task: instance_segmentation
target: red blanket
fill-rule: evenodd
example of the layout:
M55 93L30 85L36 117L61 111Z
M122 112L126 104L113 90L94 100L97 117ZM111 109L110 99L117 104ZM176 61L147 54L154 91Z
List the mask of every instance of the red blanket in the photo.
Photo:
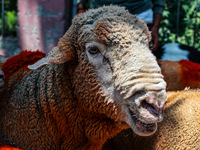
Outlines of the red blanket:
M20 69L23 69L28 70L28 67L27 66L32 64L36 62L46 56L47 55L42 52L38 50L39 51L33 51L35 52L25 50L23 51L18 55L12 57L7 60L2 66L2 71L4 72L6 81L8 81L11 75Z

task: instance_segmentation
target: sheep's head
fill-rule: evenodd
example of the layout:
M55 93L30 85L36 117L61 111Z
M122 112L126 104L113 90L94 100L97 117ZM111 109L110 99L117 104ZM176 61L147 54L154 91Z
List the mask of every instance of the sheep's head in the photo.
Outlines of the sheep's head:
M154 57L149 49L150 33L145 23L129 13L124 8L113 6L106 6L95 10L91 10L83 14L76 16L71 27L61 40L56 48L45 58L28 68L35 69L45 64L54 64L72 61L78 62L73 69L74 91L76 95L82 101L79 101L80 107L84 107L86 111L102 114L116 122L121 122L121 125L127 124L132 128L134 132L140 135L145 136L153 134L156 130L157 126L157 122L162 120L163 107L166 102L166 84L163 79L160 69Z

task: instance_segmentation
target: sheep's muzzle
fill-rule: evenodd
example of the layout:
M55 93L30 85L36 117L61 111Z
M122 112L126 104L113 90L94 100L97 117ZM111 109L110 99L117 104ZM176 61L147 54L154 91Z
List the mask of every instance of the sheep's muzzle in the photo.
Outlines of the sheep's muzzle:
M163 109L166 102L166 94L165 90L160 90L162 91L153 91L141 92L137 93L130 99L126 102L126 108L128 112L129 116L129 120L128 122L131 127L136 134L143 136L147 136L152 134L156 131L157 127L157 122L158 122L162 121L163 117Z

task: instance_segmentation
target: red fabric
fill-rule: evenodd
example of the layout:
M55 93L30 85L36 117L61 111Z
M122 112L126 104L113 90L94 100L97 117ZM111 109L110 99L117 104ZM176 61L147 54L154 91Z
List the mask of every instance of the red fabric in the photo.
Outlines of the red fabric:
M182 81L181 81L184 86L184 87L199 88L200 84L200 64L196 63L186 60L182 60L180 61L181 67Z
M18 55L12 57L7 60L2 66L2 71L4 72L6 80L7 83L11 75L15 73L18 70L22 68L26 70L28 70L27 66L32 64L36 62L46 56L47 55L40 51L39 50L34 52L25 50L23 51Z
M0 150L20 150L22 149L16 148L15 148L8 146L3 146L5 147L0 147Z
M196 63L186 60L181 60L180 63L181 64L186 67L190 70L195 71L200 71L200 64Z

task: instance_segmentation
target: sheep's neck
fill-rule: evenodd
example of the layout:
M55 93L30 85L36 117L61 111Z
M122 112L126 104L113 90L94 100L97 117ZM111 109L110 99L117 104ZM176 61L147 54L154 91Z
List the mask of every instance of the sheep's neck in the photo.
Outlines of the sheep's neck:
M62 145L63 149L80 149L84 150L89 149L94 150L98 150L102 149L103 144L107 141L106 140L110 138L115 135L123 129L120 128L120 124L117 123L107 118L105 118L101 115L97 115L95 116L94 114L90 115L89 113L79 109L76 109L76 110L73 115L76 114L74 118L72 118L76 120L71 120L71 123L68 124L68 134L64 135L66 136L65 140ZM69 115L68 113L69 117L70 119L70 113Z
M120 122L114 122L116 121L110 119L104 115L96 112L92 111L88 107L87 103L81 103L86 101L90 101L90 105L94 105L92 103L93 99L85 99L84 96L80 96L80 95L76 93L76 95L74 92L73 97L74 101L69 103L71 104L66 108L69 108L71 112L67 111L67 118L71 118L68 121L67 126L68 134L66 134L65 142L63 144L63 150L65 146L66 147L73 149L102 149L103 144L107 141L106 140L110 138L115 135L122 130L122 126L123 127L127 128L127 125L123 126ZM79 91L84 88L82 87L85 83L75 83L80 80L76 76L77 74L80 75L80 73L76 73L76 75L70 73L74 72L75 71L69 68L68 73L69 71L69 76L71 83L76 84L77 85L70 85L70 90L73 86L73 91L79 90L77 91ZM79 88L81 89L75 89L79 84ZM70 83L65 83L68 84Z

